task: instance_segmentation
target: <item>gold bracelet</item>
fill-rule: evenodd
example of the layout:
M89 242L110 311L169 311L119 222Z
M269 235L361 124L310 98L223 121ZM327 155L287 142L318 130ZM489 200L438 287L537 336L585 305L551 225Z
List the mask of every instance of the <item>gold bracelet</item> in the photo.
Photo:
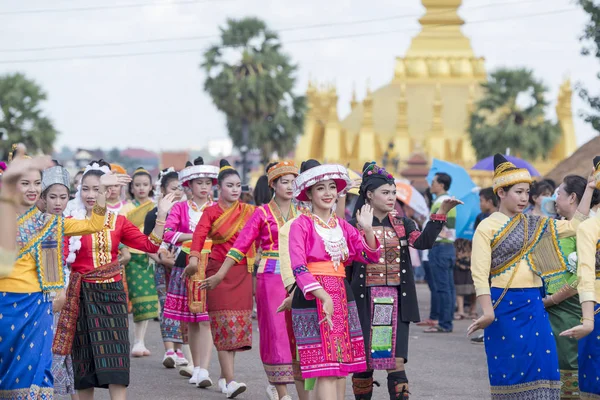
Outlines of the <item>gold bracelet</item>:
M582 323L586 320L593 322L594 322L594 319L593 318L589 318L583 317L580 319L580 323L584 324Z
M160 226L164 226L166 222L165 220L157 220L155 224L155 225Z

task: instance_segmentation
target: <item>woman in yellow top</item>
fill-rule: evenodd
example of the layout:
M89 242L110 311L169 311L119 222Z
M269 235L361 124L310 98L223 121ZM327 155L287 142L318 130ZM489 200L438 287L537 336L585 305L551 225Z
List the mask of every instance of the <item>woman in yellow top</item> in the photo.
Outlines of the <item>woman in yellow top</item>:
M560 399L560 378L556 345L543 301L543 279L550 277L566 267L567 260L558 243L558 239L575 235L578 226L588 213L594 186L589 184L572 221L559 221L544 217L522 214L528 202L531 177L527 169L518 169L498 153L494 159L495 169L493 183L494 191L500 200L499 212L493 214L478 226L473 239L472 272L479 303L485 313L468 328L469 335L479 329L485 329L484 335L492 399L520 398L541 399Z
M579 227L577 233L577 248L578 264L577 273L579 281L577 288L583 316L579 325L560 334L565 336L575 339L580 339L578 345L579 391L581 399L600 399L600 304L600 255L600 215L596 213L596 216L582 223ZM600 156L594 157L596 187L600 189Z
M53 377L51 372L52 356L52 297L64 287L63 245L65 236L90 234L101 230L105 221L106 208L104 195L99 196L99 200L90 219L82 221L67 219L57 215L44 214L35 207L41 193L41 172L37 169L30 169L19 178L17 186L18 194L15 207L18 217L18 229L16 237L18 253L16 262L12 271L8 276L0 279L0 313L2 320L0 327L0 334L3 349L0 355L4 361L0 365L0 374L1 384L0 399L27 398L51 398L53 393ZM103 194L108 186L126 183L122 177L115 175L109 175L101 182Z
M134 343L131 354L135 357L149 356L150 352L145 345L145 335L149 320L158 317L158 297L154 277L154 271L150 264L149 256L141 251L130 248L131 258L125 267L125 274L127 282L128 297L133 307L134 331ZM146 215L155 207L153 200L154 194L151 175L144 168L138 168L134 173L128 189L131 200L121 208L120 214L123 215L143 232Z

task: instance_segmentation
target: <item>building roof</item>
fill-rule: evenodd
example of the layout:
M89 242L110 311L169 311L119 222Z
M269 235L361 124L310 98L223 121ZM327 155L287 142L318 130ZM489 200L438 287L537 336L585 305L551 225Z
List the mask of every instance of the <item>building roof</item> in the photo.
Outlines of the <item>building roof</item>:
M137 148L129 148L121 151L121 156L124 158L131 158L135 159L144 160L158 159L157 153L143 149Z
M160 167L164 169L165 168L173 167L175 170L179 171L185 168L185 164L189 159L189 151L172 151L170 152L162 152L160 155Z
M573 174L579 175L587 178L589 175L593 166L593 158L598 155L600 155L600 136L598 136L581 146L569 157L560 162L556 167L546 174L545 178L551 179L558 183L562 181L565 176Z

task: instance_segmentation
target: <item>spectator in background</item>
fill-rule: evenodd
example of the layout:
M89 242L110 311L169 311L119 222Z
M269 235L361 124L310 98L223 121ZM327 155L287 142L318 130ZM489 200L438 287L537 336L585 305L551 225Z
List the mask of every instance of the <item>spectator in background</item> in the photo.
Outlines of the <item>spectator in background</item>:
M427 282L430 292L430 312L428 318L416 324L418 326L432 327L437 325L439 317L439 307L437 299L435 283L432 277L431 269L429 263L429 250L421 250L421 260L426 282ZM426 201L427 205L430 210L433 203L433 197L429 188L427 188L423 194ZM425 225L427 221L423 224Z
M480 190L479 194L480 200L480 207L481 213L477 215L474 226L474 229L477 229L477 226L486 218L498 210L498 200L496 196L493 191L493 187L489 187Z
M438 324L425 330L426 333L448 333L453 331L453 321L455 305L455 291L453 271L455 266L456 256L454 245L456 238L456 232L455 228L456 220L456 209L452 209L447 215L447 221L433 247L429 252L429 265L432 277L435 285L439 315ZM446 173L440 172L435 175L430 188L431 193L437 197L431 208L431 214L437 213L441 205L445 200L450 198L447 192L450 188L452 183L452 178Z
M551 197L555 189L552 184L546 181L541 181L539 182L533 182L530 189L530 200L529 198L530 207L524 213L538 216L546 216L542 210L542 203L545 197Z

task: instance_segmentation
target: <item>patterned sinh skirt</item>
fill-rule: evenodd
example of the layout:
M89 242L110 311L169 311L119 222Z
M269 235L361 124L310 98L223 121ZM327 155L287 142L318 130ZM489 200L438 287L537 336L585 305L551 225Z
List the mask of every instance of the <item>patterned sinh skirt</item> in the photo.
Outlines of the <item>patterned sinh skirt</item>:
M1 292L0 297L0 314L2 318L0 322L0 360L0 399L4 400L25 399L52 399L53 393L53 377L51 372L52 360L53 323L52 306L51 301L44 301L43 293L13 293Z
M170 282L170 276L171 270L166 268L161 264L156 264L155 273L155 281L157 293L160 305L160 319L161 335L164 342L181 343L183 342L180 324L180 321L165 317L165 306L167 295L167 289Z
M540 288L527 288L523 289L509 289L495 311L495 321L485 331L485 343L492 400L558 400L560 396L560 377L556 344L549 321L548 315L544 309ZM504 290L500 288L491 288L492 301L496 302Z
M581 307L578 295L574 296L556 305L546 309L548 313L551 326L557 346L560 377L562 383L561 392L561 399L580 399L578 383L578 341L568 337L560 336L560 333L564 331L580 324L581 312Z
M154 278L154 270L150 265L148 256L145 254L136 254L132 253L130 263L125 267L129 294L129 300L132 302L134 322L139 322L152 319L158 317L158 298Z
M287 296L281 277L278 273L257 273L256 301L257 305L257 317L259 325L260 343L260 353L262 362L269 381L272 385L283 384L290 384L294 382L292 364L292 356L289 336L282 330L286 325L286 313L277 313L277 309Z
M215 289L207 291L208 314L210 318L211 330L215 346L218 351L241 351L250 350L252 346L252 321L251 317L253 304L252 299L252 274L248 272L246 264L236 264L229 271L226 277ZM220 268L223 262L209 259L206 271L206 277L214 276Z
M316 275L316 279L333 299L334 312L332 317L333 329L326 323L318 324L324 317L321 300L307 300L300 290L296 290L292 303L292 311L293 327L299 353L302 376L305 379L323 377L345 377L352 373L365 371L367 367L362 333L357 308L352 291L348 282L342 277Z
M54 378L54 392L59 395L64 396L76 393L74 385L74 377L73 364L71 355L64 356L62 355L53 354L52 369L52 374ZM57 326L60 313L56 313L54 319L54 326Z
M176 321L188 322L195 323L209 321L208 313L192 313L189 308L187 285L187 280L183 274L186 264L186 260L185 253L181 252L177 260L176 264L172 269L167 294L164 313L165 319L170 319ZM183 254L183 261L180 259Z
M594 331L590 334L579 341L579 378L580 398L588 400L600 400L600 305L596 305L595 310L595 316Z
M83 281L81 287L80 306L72 352L75 376L75 389L80 390L96 387L101 388L108 388L108 384L129 385L130 371L130 349L128 319L126 297L122 281L111 283L90 283Z

